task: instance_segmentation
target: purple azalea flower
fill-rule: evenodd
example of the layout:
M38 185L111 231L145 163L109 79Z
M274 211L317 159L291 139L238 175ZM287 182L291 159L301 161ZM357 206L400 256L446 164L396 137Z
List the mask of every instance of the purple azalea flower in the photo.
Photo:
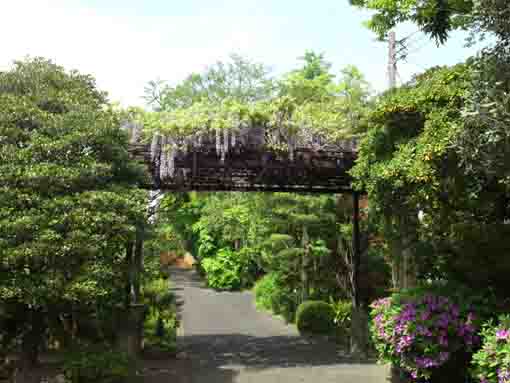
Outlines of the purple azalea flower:
M432 335L431 331L429 329L423 325L417 325L417 332L419 335L430 336Z
M460 310L458 306L454 304L453 304L449 306L449 310L451 311L453 317L458 317L460 314Z
M508 339L510 335L510 331L507 329L500 329L496 331L496 339L499 340L506 340Z
M373 302L371 306L376 309L378 308L385 307L389 307L391 303L391 298L389 297L385 297L387 298L382 298L377 300Z
M427 357L416 357L415 361L417 366L420 368L431 368L436 367L441 364L440 362L431 358Z

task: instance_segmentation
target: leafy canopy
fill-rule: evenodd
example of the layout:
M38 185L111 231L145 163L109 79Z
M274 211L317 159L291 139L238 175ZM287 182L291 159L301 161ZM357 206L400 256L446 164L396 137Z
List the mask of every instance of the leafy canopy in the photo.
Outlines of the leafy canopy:
M11 69L0 74L0 218L0 300L8 305L8 316L13 313L15 326L21 332L29 328L24 321L32 317L28 314L34 310L43 321L49 315L79 307L83 308L114 304L123 295L125 277L123 263L126 242L134 239L136 226L145 220L144 195L131 187L138 179L139 170L128 160L127 135L120 128L120 115L107 104L106 95L96 89L93 78L74 71L69 72L46 59L36 58L15 62ZM7 319L1 314L0 321Z

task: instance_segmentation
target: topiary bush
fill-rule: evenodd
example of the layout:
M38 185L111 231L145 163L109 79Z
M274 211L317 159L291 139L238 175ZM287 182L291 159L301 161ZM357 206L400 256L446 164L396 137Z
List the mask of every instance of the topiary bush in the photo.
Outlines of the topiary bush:
M472 360L472 365L471 374L474 379L481 383L503 383L510 382L510 316L506 315L498 318L499 324L495 325L493 321L487 322L483 327L481 332L482 338L482 348L474 354Z
M412 380L465 382L470 353L480 345L480 338L477 334L483 317L488 314L489 306L487 299L467 293L458 287L442 287L440 288L416 289L405 291L377 301L371 305L373 322L372 337L381 360L395 365L403 369Z
M128 356L126 353L101 350L86 349L68 353L63 362L63 369L66 379L71 383L125 383L132 380L136 375L136 361Z
M335 313L331 305L326 302L320 301L306 301L299 306L296 313L296 324L300 333L305 334L330 334L334 332L335 328L334 320L335 318Z

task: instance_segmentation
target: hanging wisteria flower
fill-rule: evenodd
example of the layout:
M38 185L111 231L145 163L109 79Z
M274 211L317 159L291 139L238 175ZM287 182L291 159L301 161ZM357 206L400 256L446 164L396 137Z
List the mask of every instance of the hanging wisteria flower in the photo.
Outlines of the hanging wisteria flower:
M414 380L430 378L433 371L448 362L454 353L461 350L470 352L481 340L477 334L480 325L478 317L470 305L460 305L461 299L419 290L402 294L395 294L391 297L378 300L372 304L373 325L372 332L376 347L382 360L396 364L408 372Z

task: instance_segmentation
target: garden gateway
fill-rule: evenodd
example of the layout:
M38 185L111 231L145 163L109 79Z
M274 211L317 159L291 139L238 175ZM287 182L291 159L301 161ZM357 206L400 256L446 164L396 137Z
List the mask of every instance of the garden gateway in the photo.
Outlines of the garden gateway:
M148 174L144 187L150 190L149 201L150 220L154 220L159 202L165 193L193 191L251 191L340 194L348 193L352 195L353 209L353 228L350 287L352 292L353 320L351 352L366 354L368 334L366 307L362 307L359 292L359 275L361 251L360 234L360 193L351 187L352 178L349 174L356 160L357 140L336 138L334 142L326 136L303 128L304 124L298 129L286 129L281 125L272 128L260 122L255 124L235 118L236 125L230 129L198 130L189 135L161 134L162 127L144 130L144 124L150 117L137 111L135 115L139 121L123 123L123 127L129 134L130 153L133 159L144 162ZM356 317L360 317L359 326L355 325Z

